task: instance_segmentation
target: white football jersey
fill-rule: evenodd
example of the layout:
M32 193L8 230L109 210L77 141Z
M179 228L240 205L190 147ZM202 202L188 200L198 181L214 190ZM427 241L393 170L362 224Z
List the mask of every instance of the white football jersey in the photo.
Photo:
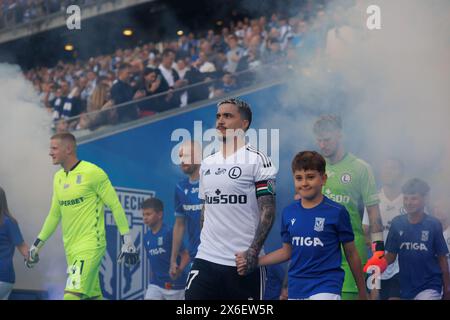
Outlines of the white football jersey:
M204 222L200 237L200 243L196 257L218 264L230 266L235 266L235 253L247 250L254 239L256 230L260 220L260 212L258 207L256 194L274 193L274 186L277 170L269 157L247 144L225 159L220 151L204 159L201 164L200 173L199 198L203 200L205 205Z
M447 229L443 231L444 238L447 244L447 246L450 252L450 226L446 228ZM450 270L450 254L447 254L448 261L449 267L449 272Z
M382 188L379 193L379 197L380 201L379 205L380 213L383 225L383 229L384 241L386 241L388 233L392 220L397 216L406 213L403 207L403 194L401 194L395 199L391 201L385 194ZM386 280L391 278L399 272L398 257L395 262L388 266L386 270L382 273L381 278L382 280ZM370 225L367 212L365 209L363 220L363 225Z

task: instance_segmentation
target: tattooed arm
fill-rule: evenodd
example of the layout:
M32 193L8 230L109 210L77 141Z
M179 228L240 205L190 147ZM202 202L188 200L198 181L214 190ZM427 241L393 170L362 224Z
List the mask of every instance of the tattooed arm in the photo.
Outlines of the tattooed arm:
M252 272L258 265L258 256L265 241L270 231L274 221L276 212L275 209L275 195L269 194L258 197L257 201L261 217L260 221L257 227L254 239L253 239L252 243L248 249L244 254L247 262L247 266L245 274Z
M204 217L205 207L205 203L203 203L201 211L200 222L200 230L202 230L204 222Z

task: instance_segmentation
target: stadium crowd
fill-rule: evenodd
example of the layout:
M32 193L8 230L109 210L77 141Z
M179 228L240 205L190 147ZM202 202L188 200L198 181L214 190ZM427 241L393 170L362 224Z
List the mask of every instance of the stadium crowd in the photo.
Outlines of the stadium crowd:
M272 78L277 75L284 76L291 72L292 64L298 62L300 56L305 60L310 48L320 48L320 44L312 43L317 37L322 38L324 46L327 31L323 9L317 12L318 19L306 10L295 16L284 16L278 13L257 18L243 17L226 25L216 32L212 28L200 34L190 33L171 40L167 40L156 43L148 43L132 48L119 48L114 53L93 57L86 61L77 60L74 64L60 61L54 68L38 67L25 72L26 78L33 83L35 90L39 93L42 103L53 116L54 128L58 131L84 129L94 129L101 125L122 122L183 106L196 101L217 97L229 92L249 85L264 78L270 73ZM141 100L115 110L112 106L125 103L134 100ZM262 66L278 65L264 71Z
M119 48L114 53L93 57L86 61L78 60L74 63L58 62L54 68L38 67L24 72L25 76L33 85L40 97L42 104L52 116L54 130L58 133L83 129L94 130L102 125L121 123L173 109L184 107L191 103L206 99L214 99L267 78L283 77L295 71L313 56L321 56L325 49L330 30L336 27L337 20L320 8L290 16L277 13L256 18L242 17L225 25L217 32L211 29L199 34L191 33L156 43L148 43L132 48ZM427 183L419 179L407 179L404 161L394 158L385 159L379 169L380 175L372 178L372 170L369 165L344 150L341 143L341 122L335 118L323 117L324 128L315 132L317 145L327 161L327 173L330 181L324 190L324 195L335 200L338 192L353 198L348 182L361 174L361 189L358 194L353 215L358 223L358 239L364 261L378 251L371 248L369 229L376 219L370 219L370 208L376 206L383 223L379 242L386 242L391 252L406 250L396 237L396 231L401 237L405 229L413 236L420 234L422 243L430 240L435 234L443 233L446 243L441 241L437 256L449 256L444 244L450 247L448 201L429 203L428 195L430 188ZM401 277L405 278L404 274L422 274L425 279L432 268L435 276L441 271L429 263L432 259L410 242L407 257L392 258L389 267L381 279L381 286L371 288L371 299L433 299L437 297L427 295L419 297L416 292L410 288L400 290ZM198 198L194 191L188 193L188 188L198 189L200 166L184 167L182 161L181 168L187 177L177 189L184 191L184 195L193 194L192 199L184 199L182 192L177 197L177 218L185 219L188 215L181 204L197 204ZM154 224L155 232L165 232L168 238L178 233L165 226L161 231L163 204L158 202L146 206L149 215L159 214L158 220ZM407 214L413 217L416 213L434 228L430 231L415 230L407 220ZM176 255L166 255L164 269L169 268L175 274L180 271ZM287 294L281 290L282 275L275 280L274 298ZM364 198L366 211L364 219L360 219L360 199ZM180 249L184 256L188 255L186 249L167 243L167 252L174 248ZM45 3L53 1L26 1L29 6ZM26 3L23 1L2 1L2 8L9 3ZM443 299L449 299L449 291L444 287ZM146 294L146 299L155 299L150 289ZM402 270L399 264L415 266L410 270L408 266ZM440 300L440 282L435 292ZM403 296L407 290L412 296ZM339 151L326 153L333 148ZM166 273L167 283L172 283ZM184 273L182 284L187 281ZM296 195L296 200L301 200L300 195ZM334 183L330 171L334 173ZM149 241L154 239L148 234Z

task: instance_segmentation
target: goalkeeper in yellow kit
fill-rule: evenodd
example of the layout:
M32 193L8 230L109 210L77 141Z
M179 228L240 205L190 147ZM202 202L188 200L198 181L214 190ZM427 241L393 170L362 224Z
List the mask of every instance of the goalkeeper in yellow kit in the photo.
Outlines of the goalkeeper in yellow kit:
M50 155L55 165L61 165L62 169L55 173L53 184L53 195L51 208L40 233L29 251L28 258L25 262L28 267L33 267L39 260L38 252L56 229L61 220L62 226L62 233L68 268L68 277L64 293L64 300L102 299L99 277L99 268L106 249L106 242L104 222L104 205L106 204L111 210L120 233L123 237L124 242L119 257L119 262L125 261L125 265L132 265L138 263L139 257L129 233L129 226L123 209L107 175L102 169L93 164L77 158L75 137L69 133L62 133L51 136L50 145Z

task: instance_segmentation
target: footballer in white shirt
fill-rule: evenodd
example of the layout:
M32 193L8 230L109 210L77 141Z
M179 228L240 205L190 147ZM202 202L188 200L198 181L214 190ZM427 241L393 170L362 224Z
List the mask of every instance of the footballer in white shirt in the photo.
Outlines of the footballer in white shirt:
M220 141L220 150L201 161L200 173L199 198L204 201L203 212L203 225L200 236L200 244L186 284L186 300L212 299L221 300L261 300L264 293L265 270L257 266L258 258L263 252L263 245L275 220L275 181L277 170L269 157L245 142L245 133L251 124L252 114L250 107L246 102L234 98L219 102L216 117L217 134ZM245 252L247 259L247 270L241 276L237 272L235 257L237 252Z

